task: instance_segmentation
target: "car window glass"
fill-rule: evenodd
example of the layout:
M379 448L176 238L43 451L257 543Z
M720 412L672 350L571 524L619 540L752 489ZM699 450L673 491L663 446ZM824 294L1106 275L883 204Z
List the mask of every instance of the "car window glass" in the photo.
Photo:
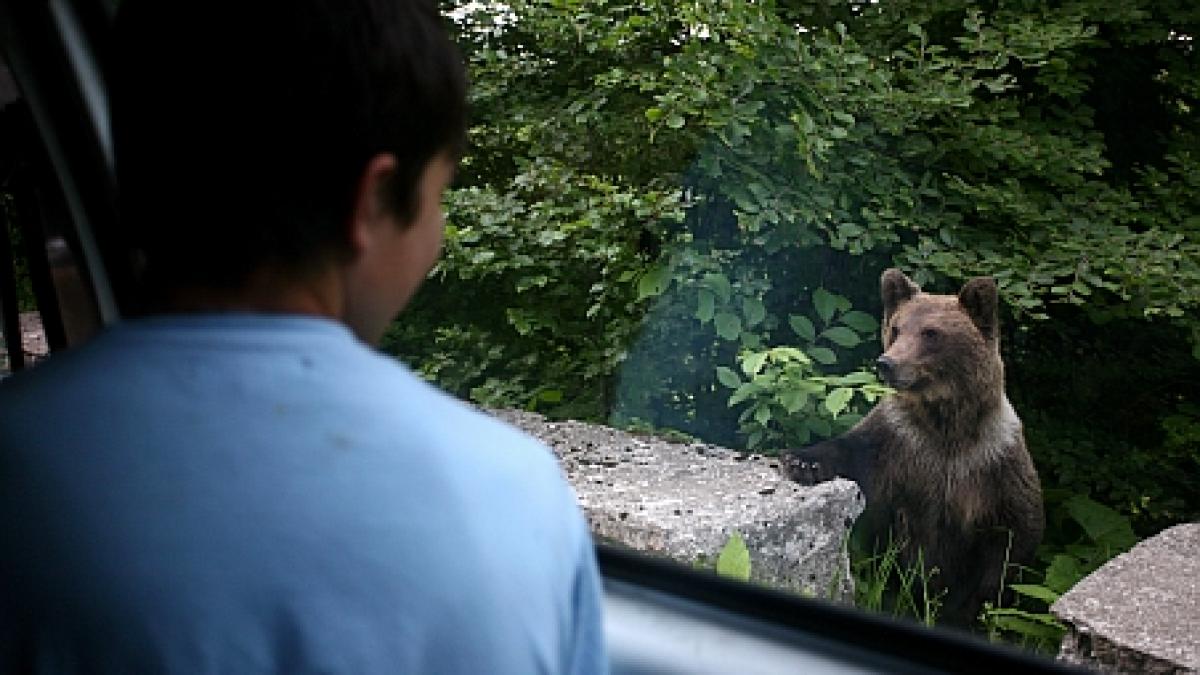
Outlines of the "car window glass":
M448 195L446 253L415 305L393 327L383 346L443 387L521 423L531 411L555 422L546 439L571 438L576 481L610 489L584 506L620 524L647 518L637 490L675 477L712 493L711 511L754 510L796 481L770 482L782 471L823 483L829 463L777 459L780 453L843 436L897 390L926 402L920 414L952 416L990 387L1006 395L955 423L950 441L917 431L916 422L888 418L886 434L908 439L915 457L967 448L969 458L900 465L875 487L894 496L920 484L953 514L939 520L897 497L885 517L900 540L965 538L1001 508L1021 511L1012 540L978 565L1024 567L995 593L967 608L919 589L966 570L924 569L888 548L850 539L856 605L938 625L956 611L969 629L1050 654L1064 629L1047 605L1091 570L1143 538L1200 514L1195 472L1197 335L1196 127L1193 106L1195 16L1182 11L1111 13L1107 8L993 7L977 3L471 3L445 3L472 70L474 125L456 188ZM763 581L764 549L796 524L765 520L756 531L722 531L720 544L671 549L682 562ZM656 551L706 518L689 502L676 515L670 510L626 544ZM662 438L684 448L666 465L653 457ZM573 422L597 424L632 434L599 438ZM1004 366L981 366L997 347ZM762 473L723 471L739 461ZM881 441L844 446L846 457ZM1021 437L1029 454L1007 450Z

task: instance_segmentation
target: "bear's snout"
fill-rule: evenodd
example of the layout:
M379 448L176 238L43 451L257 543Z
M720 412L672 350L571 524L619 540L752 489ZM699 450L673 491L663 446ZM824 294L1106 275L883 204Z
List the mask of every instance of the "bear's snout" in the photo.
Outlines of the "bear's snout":
M883 355L878 358L876 362L876 368L880 379L890 386L894 386L896 365L893 359L887 355Z
M898 391L913 391L927 384L927 379L920 364L913 363L901 358L884 354L877 359L876 363L877 373L881 381L888 386Z

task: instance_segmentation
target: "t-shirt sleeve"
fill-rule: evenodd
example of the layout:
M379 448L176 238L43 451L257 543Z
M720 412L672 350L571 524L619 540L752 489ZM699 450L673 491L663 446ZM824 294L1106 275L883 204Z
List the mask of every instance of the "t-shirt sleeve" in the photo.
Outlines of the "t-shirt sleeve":
M572 596L573 618L566 661L568 666L565 672L577 675L604 674L610 672L604 636L603 611L603 593L593 547L590 537L582 537Z

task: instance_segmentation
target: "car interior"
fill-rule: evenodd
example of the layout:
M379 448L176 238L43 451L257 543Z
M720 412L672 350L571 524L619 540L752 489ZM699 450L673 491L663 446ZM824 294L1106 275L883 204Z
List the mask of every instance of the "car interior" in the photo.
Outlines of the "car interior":
M37 366L23 351L19 305L36 305L50 354L77 346L104 327L116 323L129 310L133 278L131 261L123 257L117 234L112 142L108 129L103 56L115 2L99 0L0 0L0 200L6 226L0 228L0 303L4 342L11 372ZM615 673L950 672L1075 672L1071 667L971 635L921 626L730 579L602 542L596 551L605 582L606 634Z

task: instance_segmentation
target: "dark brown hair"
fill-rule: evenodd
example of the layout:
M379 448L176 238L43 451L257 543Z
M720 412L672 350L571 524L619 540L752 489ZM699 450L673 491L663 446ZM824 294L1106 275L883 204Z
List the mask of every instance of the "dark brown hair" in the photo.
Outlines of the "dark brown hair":
M426 164L439 153L461 154L466 126L466 79L461 57L447 35L435 5L421 0L124 0L118 14L111 66L113 128L122 217L133 246L144 254L150 282L170 286L236 287L264 263L299 274L348 254L347 224L359 178L371 157L384 152L396 155L398 167L383 196L402 222L409 222L417 211L417 184Z

